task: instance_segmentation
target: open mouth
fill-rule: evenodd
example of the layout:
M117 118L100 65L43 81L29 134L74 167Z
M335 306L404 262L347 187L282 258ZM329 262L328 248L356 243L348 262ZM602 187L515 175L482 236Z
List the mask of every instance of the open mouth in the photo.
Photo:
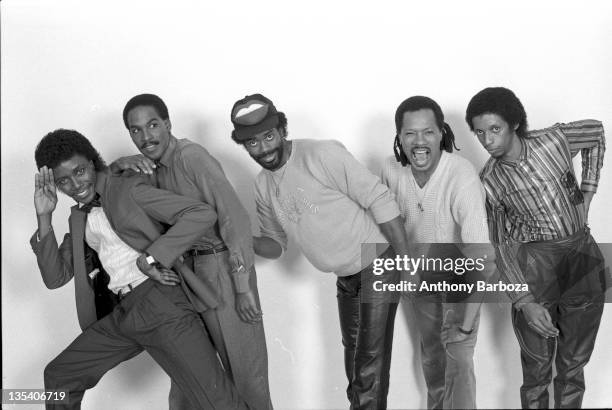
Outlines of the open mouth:
M263 164L269 165L274 163L277 159L277 154L278 154L277 150L275 150L268 153L263 154L257 157L257 161Z
M90 192L90 190L91 189L87 188L83 190L74 194L74 197L78 199L76 200L81 200L85 199L89 196Z
M417 166L424 166L429 162L431 151L428 147L418 147L412 149L411 154L411 163Z

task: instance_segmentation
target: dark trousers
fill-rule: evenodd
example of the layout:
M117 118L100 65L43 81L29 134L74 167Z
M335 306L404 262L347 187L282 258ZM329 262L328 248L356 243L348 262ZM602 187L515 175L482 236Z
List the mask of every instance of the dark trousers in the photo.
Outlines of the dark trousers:
M554 324L559 330L559 337L546 339L529 326L522 312L512 309L512 322L521 350L521 360L523 372L523 384L520 390L522 408L549 408L548 388L552 379L552 364L554 360L557 372L554 382L555 408L580 408L585 390L584 369L592 353L602 314L606 282L603 257L592 236L585 230L562 240L527 243L520 247L517 257L529 286L537 301L547 308Z
M185 263L192 268L196 275L208 282L212 289L216 289L221 298L221 304L215 309L210 309L202 313L202 320L225 369L240 395L250 408L258 410L272 410L268 377L268 361L263 322L252 324L244 322L239 318L235 308L235 293L231 275L228 250L212 254L186 258ZM201 407L191 405L175 381L171 383L170 400L170 410L201 410ZM256 275L254 269L250 276L250 287L259 303Z
M165 286L148 279L129 293L111 313L89 327L44 369L45 389L64 389L69 391L69 404L57 405L47 404L47 409L80 409L85 390L93 387L108 370L146 350L153 358L179 385L192 404L197 408L226 409L243 409L247 408L220 364L199 317L179 286ZM110 402L107 407L114 408Z
M364 409L377 410L386 408L389 385L389 375L392 347L394 323L399 297L388 292L372 293L372 280L380 280L384 283L395 283L399 280L397 271L386 272L380 276L373 276L371 265L359 273L337 278L337 297L344 352L345 369L348 380L347 396L351 404L351 410ZM396 256L390 247L380 258L392 258Z

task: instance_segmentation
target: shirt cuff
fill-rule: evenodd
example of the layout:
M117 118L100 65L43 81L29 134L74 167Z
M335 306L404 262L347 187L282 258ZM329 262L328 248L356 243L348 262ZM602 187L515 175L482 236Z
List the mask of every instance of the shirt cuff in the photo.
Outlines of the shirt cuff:
M591 192L595 193L597 190L598 185L597 182L593 181L582 181L580 187L581 191L586 192Z
M250 288L249 281L251 269L247 269L242 265L236 270L232 270L231 275L232 280L234 284L236 293L245 293L251 290Z
M176 258L173 260L169 254L165 252L158 246L157 247L155 243L149 247L145 252L154 258L156 262L160 263L164 267L169 269L174 263Z
M513 302L514 309L521 310L523 306L529 303L533 303L536 302L534 297L531 293L527 292L523 292L519 293L515 293L514 296L510 296Z

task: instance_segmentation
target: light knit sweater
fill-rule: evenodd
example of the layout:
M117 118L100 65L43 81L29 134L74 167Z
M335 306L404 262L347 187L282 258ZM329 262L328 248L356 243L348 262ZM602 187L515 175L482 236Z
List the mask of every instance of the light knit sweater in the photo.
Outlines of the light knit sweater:
M478 176L470 162L458 155L443 151L437 167L423 188L419 188L409 166L404 167L392 157L386 159L382 172L382 180L395 195L402 215L405 219L405 226L409 242L428 243L488 243L489 239L486 218L484 191Z
M321 271L335 273L340 276L355 274L370 264L378 253L372 246L362 255L362 244L387 243L377 224L387 222L399 216L398 206L387 186L354 158L340 142L332 140L298 140L292 140L292 153L286 164L276 171L262 170L255 180L255 201L262 236L272 238L286 249L288 237L295 242L310 262Z

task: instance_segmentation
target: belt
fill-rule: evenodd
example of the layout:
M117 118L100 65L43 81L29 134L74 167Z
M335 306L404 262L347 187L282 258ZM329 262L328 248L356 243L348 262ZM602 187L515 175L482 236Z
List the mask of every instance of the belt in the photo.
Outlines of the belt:
M129 293L139 285L147 281L142 281L144 282L139 283L136 285L129 284L126 286L121 288L117 291L117 295L119 299L120 300L124 299Z
M226 245L223 245L212 248L202 249L191 249L187 251L182 255L186 257L201 255L209 255L227 251L228 249Z

